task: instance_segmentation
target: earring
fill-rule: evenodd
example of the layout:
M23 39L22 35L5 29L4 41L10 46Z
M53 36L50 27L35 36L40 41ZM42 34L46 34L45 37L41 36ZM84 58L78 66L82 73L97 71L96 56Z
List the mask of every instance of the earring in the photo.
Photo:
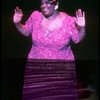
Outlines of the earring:
M58 9L58 5L56 5L55 8L56 11Z

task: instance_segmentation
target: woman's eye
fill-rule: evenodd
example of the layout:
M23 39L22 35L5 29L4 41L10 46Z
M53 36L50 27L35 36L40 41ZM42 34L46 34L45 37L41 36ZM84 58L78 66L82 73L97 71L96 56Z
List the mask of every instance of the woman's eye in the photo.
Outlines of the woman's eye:
M46 4L50 4L50 2L48 1L44 2L41 2L41 5Z

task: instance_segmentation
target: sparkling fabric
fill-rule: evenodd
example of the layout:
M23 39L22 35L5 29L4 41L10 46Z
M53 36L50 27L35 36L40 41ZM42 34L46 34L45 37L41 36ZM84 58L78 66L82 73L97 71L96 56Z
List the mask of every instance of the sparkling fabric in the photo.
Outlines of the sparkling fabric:
M33 61L28 61L27 64L25 72L25 77L23 89L23 95L22 100L78 100L77 96L76 79L75 67L74 62L70 62L59 60L61 61L55 60L31 60Z
M78 35L78 31L75 25L74 21L74 17L72 17L62 12L60 13L65 16L65 17L60 26L61 27L55 28L51 28L55 25L51 24L50 26L47 25L47 28L49 29L44 29L42 24L45 19L41 12L36 11L34 12L33 12L31 16L30 16L28 20L25 24L25 26L26 30L30 32L32 36L32 43L33 41L32 47L29 53L28 58L35 59L59 59L74 60L74 56L70 46L69 44L71 39L74 43L78 43L79 41ZM48 27L49 27L52 29L51 31ZM54 23L57 27L57 22L56 24ZM59 22L58 25L59 27Z
M27 21L24 26L27 31L29 32L32 37L32 46L30 51L28 55L28 59L35 59L30 62L31 61L28 61L25 69L25 77L23 91L23 95L22 100L78 100L77 97L76 77L75 65L71 64L69 66L69 63L67 62L66 61L74 61L75 60L74 57L72 50L71 51L70 41L71 39L74 43L78 43L79 41L78 35L78 31L75 25L74 21L74 17L72 17L60 11L61 15L64 15L64 19L60 22L61 21L57 20L49 24L48 20L46 23L46 20L42 13L38 11L34 11ZM61 60L66 60L64 62ZM43 27L46 26L48 27Z

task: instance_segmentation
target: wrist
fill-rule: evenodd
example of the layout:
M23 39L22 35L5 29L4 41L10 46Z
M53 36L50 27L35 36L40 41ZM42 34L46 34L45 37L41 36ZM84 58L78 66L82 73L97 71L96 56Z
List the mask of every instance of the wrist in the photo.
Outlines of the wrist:
M21 25L21 22L15 22L14 24L17 26Z
M77 28L80 30L85 30L85 26L81 26Z

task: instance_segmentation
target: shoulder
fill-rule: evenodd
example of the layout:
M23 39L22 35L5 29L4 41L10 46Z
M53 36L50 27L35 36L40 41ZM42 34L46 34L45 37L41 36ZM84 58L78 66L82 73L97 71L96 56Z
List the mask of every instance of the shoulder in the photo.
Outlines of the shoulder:
M41 12L39 11L33 11L30 16L29 19L30 19L34 21L41 20L43 16Z
M60 12L61 16L64 16L64 18L67 23L71 23L75 22L75 17L68 14L64 12Z
M41 15L42 15L42 13L38 11L34 11L31 13L32 14L30 15L35 17L36 16L37 17Z
M60 12L60 15L68 18L68 17L70 18L73 17L68 14L64 12Z

